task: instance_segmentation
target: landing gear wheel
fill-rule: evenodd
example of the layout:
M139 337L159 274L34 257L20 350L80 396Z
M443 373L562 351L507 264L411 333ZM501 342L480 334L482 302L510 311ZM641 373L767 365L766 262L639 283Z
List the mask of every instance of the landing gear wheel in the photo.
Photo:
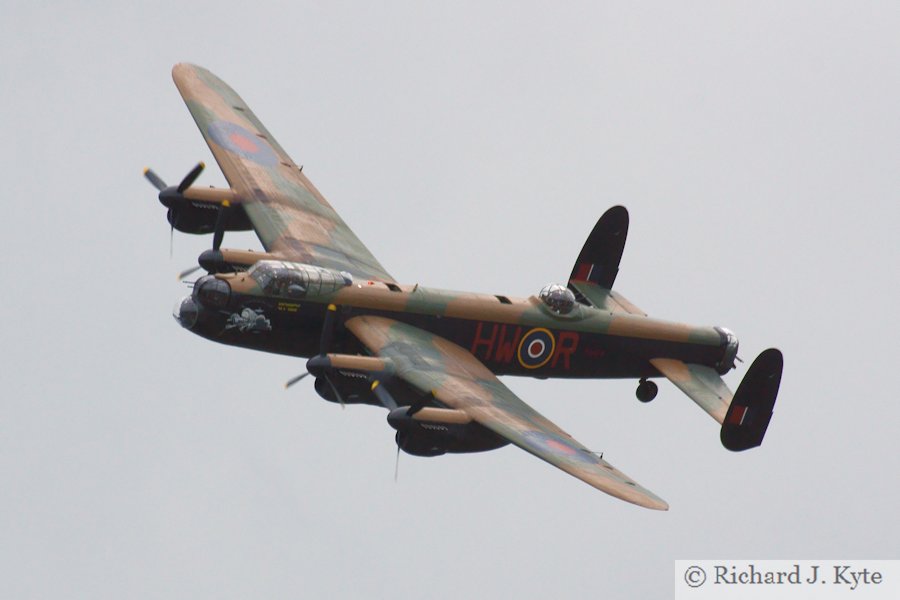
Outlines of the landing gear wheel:
M653 400L656 396L658 392L658 386L653 382L642 378L636 391L636 395L638 400L644 403L647 403Z

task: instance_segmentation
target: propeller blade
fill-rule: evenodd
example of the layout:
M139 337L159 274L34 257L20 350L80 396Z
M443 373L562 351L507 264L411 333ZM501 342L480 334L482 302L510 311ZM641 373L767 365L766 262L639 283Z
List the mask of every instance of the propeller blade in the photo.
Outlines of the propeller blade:
M219 209L214 232L212 251L219 251L224 235L227 224L231 211L231 204L228 200L224 200Z
M163 191L167 186L165 182L150 168L144 168L144 174L145 178L159 191Z
M398 479L399 465L400 451L401 449L398 441L397 446L396 457L395 461L395 465L394 482L397 483Z
M371 389L373 393L382 405L390 411L397 408L398 406L392 396L384 387L379 380L375 380L372 384Z
M430 401L434 399L433 392L429 394L424 396L414 402L407 410L407 416L413 416L425 407Z
M174 229L174 224L171 224L170 229L170 260L173 256L173 251Z
M181 281L187 277L202 268L198 265L185 270L179 273L176 280Z
M284 389L286 390L303 379L311 373L307 372L290 379L284 385Z
M328 376L323 374L322 376L330 386L335 397L340 404L342 409L345 409L346 407L345 403L336 386Z
M324 320L322 333L320 341L320 355L325 355L330 347L332 342L335 318L337 307L333 304L329 304L327 308Z
M206 166L203 162L199 162L184 178L180 183L177 188L178 193L183 193L187 188L191 186Z

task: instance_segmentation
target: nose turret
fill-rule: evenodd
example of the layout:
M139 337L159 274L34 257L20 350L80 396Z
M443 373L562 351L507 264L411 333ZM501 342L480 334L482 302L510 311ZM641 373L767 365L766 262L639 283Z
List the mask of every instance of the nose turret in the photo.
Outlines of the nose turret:
M186 296L176 303L173 312L173 316L179 323L182 327L191 330L197 322L200 310L198 306L194 301L191 296Z
M207 321L228 307L231 297L231 287L227 282L214 276L209 275L199 278L194 285L192 295L182 298L176 305L173 311L174 318L186 329L194 329L201 317L206 314L203 320Z
M231 291L230 285L226 281L219 279L212 275L208 275L198 279L193 288L193 297L195 301L204 307L213 310L217 310L226 308L229 302Z

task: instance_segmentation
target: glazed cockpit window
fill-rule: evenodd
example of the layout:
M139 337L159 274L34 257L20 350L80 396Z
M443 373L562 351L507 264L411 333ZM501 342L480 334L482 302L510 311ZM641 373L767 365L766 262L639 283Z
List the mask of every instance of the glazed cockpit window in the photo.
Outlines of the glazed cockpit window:
M339 289L352 283L352 278L349 274L309 265L277 261L259 261L247 272L253 279L266 295L282 297L295 298L333 293Z

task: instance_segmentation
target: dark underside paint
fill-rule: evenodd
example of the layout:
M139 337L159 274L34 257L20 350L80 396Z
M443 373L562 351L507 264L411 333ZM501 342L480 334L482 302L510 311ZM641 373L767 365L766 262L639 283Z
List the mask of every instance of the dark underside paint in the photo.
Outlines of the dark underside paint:
M341 306L332 345L326 351L336 353L367 354L365 348L342 325L348 318L365 314L381 316L409 324L443 337L468 350L497 375L513 375L543 378L626 378L653 377L661 375L647 362L652 357L676 358L686 362L713 366L721 358L721 347L707 345L667 341L472 320L395 311L373 310ZM254 297L241 305L262 311L271 321L273 331L266 333L242 333L224 330L225 314L207 315L192 331L218 343L305 358L318 354L326 304L309 301L288 304L275 299Z

